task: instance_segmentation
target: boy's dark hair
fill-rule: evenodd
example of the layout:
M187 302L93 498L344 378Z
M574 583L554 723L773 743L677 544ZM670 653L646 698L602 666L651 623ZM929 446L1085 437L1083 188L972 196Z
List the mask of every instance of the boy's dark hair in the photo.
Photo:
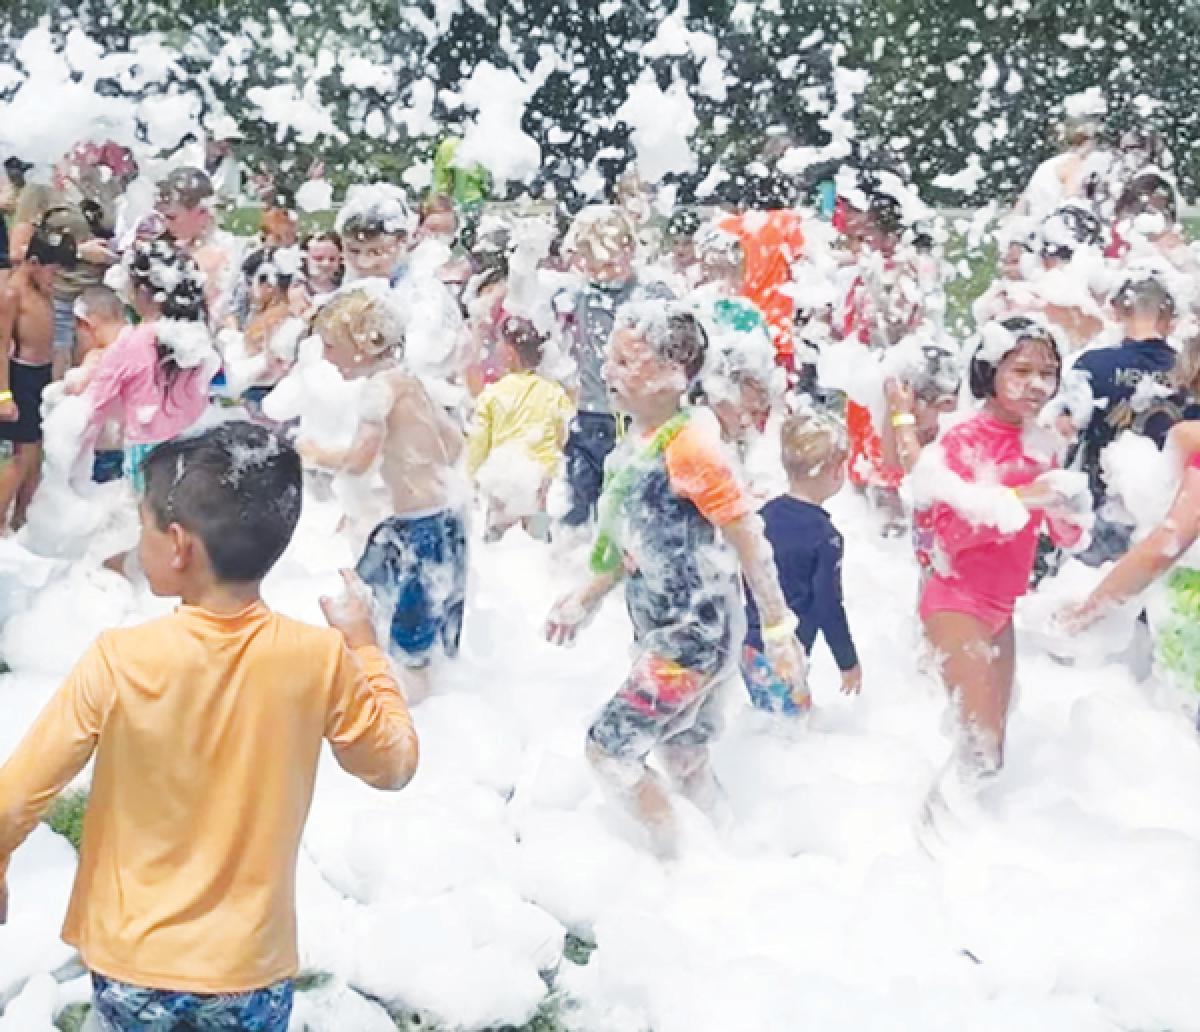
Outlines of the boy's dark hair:
M1026 342L1042 343L1050 349L1058 362L1058 380L1061 384L1062 366L1062 357L1056 338L1045 325L1023 316L1015 316L1002 321L999 325L1012 336L1014 344L997 359L989 359L982 355L983 339L975 350L970 362L968 380L971 393L978 401L995 397L995 382L998 368L1009 355Z
M1153 171L1140 173L1126 186L1116 202L1115 215L1119 219L1147 212L1160 212L1167 216L1173 224L1178 218L1178 199L1174 186L1164 177Z
M500 328L503 339L514 350L524 370L536 370L542 362L544 352L545 338L529 320L514 316L507 316L503 321Z
M667 332L662 342L653 342L660 357L679 364L683 368L690 384L698 377L705 364L708 345L707 334L700 322L690 311L670 311L667 316Z
M156 446L144 460L145 504L160 530L175 522L202 540L214 573L221 582L255 582L265 577L289 544L300 516L302 499L302 465L299 455L291 446L263 426L241 421L225 423L194 436L175 439Z
M77 251L75 237L69 230L43 218L36 226L30 239L25 256L27 261L34 261L43 266L56 265L65 270L73 269L77 262Z
M1113 295L1112 302L1114 309L1123 317L1127 317L1137 312L1149 313L1154 312L1160 317L1172 318L1178 313L1174 296L1159 275L1130 275Z
M194 167L182 167L174 170L158 184L158 203L176 203L187 209L193 209L214 196L215 192L209 175L202 169Z

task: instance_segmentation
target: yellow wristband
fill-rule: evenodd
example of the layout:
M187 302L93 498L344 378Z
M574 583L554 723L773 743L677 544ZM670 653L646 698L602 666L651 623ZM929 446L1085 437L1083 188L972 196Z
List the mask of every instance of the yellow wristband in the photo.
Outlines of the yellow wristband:
M891 418L892 427L898 428L902 426L914 426L916 422L915 414L903 412L893 414Z
M790 612L781 622L771 625L763 625L761 629L762 638L765 644L781 644L787 642L793 635L798 625L798 621L794 613Z
M11 390L6 390L4 391L0 391L0 404L10 402L15 399Z

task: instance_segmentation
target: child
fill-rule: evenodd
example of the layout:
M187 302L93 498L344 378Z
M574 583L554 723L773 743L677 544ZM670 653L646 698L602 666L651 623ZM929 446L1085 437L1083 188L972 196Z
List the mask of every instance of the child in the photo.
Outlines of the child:
M262 400L287 372L290 364L271 343L291 316L287 298L290 279L274 261L272 252L262 251L249 258L244 267L250 286L248 318L243 331L243 350L246 361L243 375L248 375L249 381L240 392L250 411L256 416L260 414ZM236 388L242 386L231 370L227 373L231 386Z
M623 579L637 650L629 678L589 728L587 752L596 772L646 826L660 855L671 856L676 848L675 820L666 787L645 762L651 752L659 751L670 775L692 801L711 814L720 795L708 761L708 743L719 729L721 702L717 689L737 652L741 609L738 561L761 612L766 653L781 679L794 691L804 690L804 660L759 520L726 460L714 418L681 406L681 399L704 365L707 340L694 314L665 302L649 301L624 306L619 313L603 372L616 405L633 419L630 435L609 465L588 585L561 598L548 618L547 638L558 645L571 642L611 589Z
M132 304L142 322L102 353L86 393L93 409L85 439L91 445L107 419L120 410L123 426L126 476L136 493L144 487L141 462L155 445L173 439L197 425L208 405L208 386L220 363L206 325L205 278L195 264L168 236L152 241L138 241L125 256Z
M344 271L341 238L335 231L328 231L309 238L303 246L304 261L303 274L292 279L288 294L289 307L292 315L299 317L310 317L340 285Z
M634 268L637 244L633 228L623 211L607 205L591 205L579 213L564 244L573 254L576 267L586 277L587 285L576 295L565 333L568 351L578 370L577 412L565 448L571 503L563 522L570 527L582 526L591 518L602 488L606 458L617 443L618 430L602 371L617 309L627 302L667 294L661 285L640 287Z
M4 866L57 794L97 755L79 865L63 932L92 973L95 1012L101 1029L186 1028L207 1032L231 1028L285 1032L298 964L294 900L297 856L324 739L344 768L378 789L399 790L412 778L418 756L412 723L348 570L345 601L321 600L331 631L273 614L261 601L259 584L286 548L301 512L302 472L299 457L262 427L232 423L157 448L146 458L140 554L153 593L183 601L172 614L144 624L108 631L84 655L0 773L0 863Z
M520 466L535 466L540 476L536 490L528 493L533 497L515 498L512 491L488 490L487 536L497 538L520 519L530 529L529 519L544 509L546 488L558 470L573 406L563 387L536 372L542 361L545 339L528 320L510 316L501 321L500 333L516 370L482 391L477 400L475 418L467 438L467 470L475 478L488 461L502 451L515 452L514 459Z
M861 687L861 671L843 605L841 575L844 541L822 505L843 487L848 448L844 426L830 416L819 415L810 409L790 415L781 428L781 455L789 483L788 493L767 503L761 511L766 537L773 549L781 587L789 609L798 621L798 639L810 654L819 630L824 636L841 671L842 692L856 695ZM784 691L764 654L759 612L753 598L747 600L747 630L741 668L754 705L792 715L808 711L812 702L807 688L803 683L790 693Z
M379 277L394 285L403 272L409 237L412 227L412 215L402 190L387 183L353 186L338 217L336 228L342 242L346 282Z
M939 657L942 676L957 705L960 725L955 769L968 780L997 773L1002 765L1006 724L1014 679L1015 650L1012 617L1016 601L1027 590L1037 550L1039 531L1044 525L1058 545L1074 546L1082 536L1079 520L1056 472L1054 452L1033 447L1037 416L1059 388L1061 355L1051 330L1031 319L1016 317L986 326L968 371L971 393L984 404L980 412L949 430L938 444L925 449L913 474L914 495L929 502L925 522L932 534L932 553L921 562L930 572L921 589L920 612L928 639Z
M316 467L362 475L378 468L387 489L392 515L374 528L358 565L358 574L373 590L381 613L389 614L389 640L393 652L411 671L409 702L417 702L429 693L428 669L435 644L440 640L447 655L456 655L462 626L466 577L466 539L464 519L456 503L453 470L464 448L460 430L431 398L420 380L398 366L399 325L387 302L354 289L338 296L318 316L314 328L325 344L326 357L349 379L368 378L358 432L348 449L332 449L305 442L300 453Z
M18 528L24 523L26 511L40 480L43 453L41 407L43 393L52 380L55 321L53 293L56 276L75 265L76 245L71 233L41 224L33 230L24 257L0 293L0 438L14 443L14 460L0 474L0 526Z
M1177 353L1167 340L1176 322L1176 303L1161 274L1149 270L1128 273L1111 301L1122 328L1123 338L1119 346L1086 350L1076 358L1070 376L1090 391L1092 406L1080 430L1078 463L1087 475L1098 517L1093 543L1080 559L1095 567L1118 556L1128 549L1132 529L1105 511L1107 492L1101 470L1101 453L1124 430L1142 431L1151 406L1152 396L1145 395L1144 380L1162 386L1161 395L1168 393ZM1162 422L1156 443L1161 449L1168 423ZM1145 401L1134 402L1140 388Z
M76 339L81 353L81 362L78 368L68 373L64 380L64 394L82 394L90 384L102 356L130 327L125 305L113 290L105 286L85 288L76 300L74 306ZM124 452L119 419L113 418L107 421L96 442L91 478L99 484L121 479L123 474Z

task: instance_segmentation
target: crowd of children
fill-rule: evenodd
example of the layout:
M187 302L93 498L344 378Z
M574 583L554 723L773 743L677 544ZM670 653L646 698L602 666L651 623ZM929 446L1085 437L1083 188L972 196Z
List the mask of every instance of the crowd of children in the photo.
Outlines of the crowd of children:
M418 749L408 710L434 691L464 632L471 550L526 532L588 572L564 587L544 626L551 643L570 644L614 588L622 586L635 645L627 677L590 724L585 749L601 784L642 823L657 854L671 858L680 847L673 788L719 822L725 813L708 752L736 695L787 722L812 709L807 657L822 637L850 697L876 683L861 667L840 580L845 543L824 505L849 483L865 497L884 536L910 534L922 631L957 720L954 760L929 793L933 821L951 783L969 791L1002 769L1018 654L1013 618L1019 599L1074 551L1091 566L1116 561L1090 596L1062 612L1061 628L1079 631L1165 575L1176 589L1170 617L1151 621L1166 667L1195 689L1200 653L1188 551L1198 536L1197 255L1181 240L1170 173L1100 144L1100 112L1086 104L1069 122L1072 151L1043 168L999 235L1007 248L968 341L949 336L935 234L915 193L886 170L839 176L832 223L780 196L769 211L679 211L661 226L625 201L586 206L566 226L539 208L497 211L431 194L415 216L403 189L386 183L352 187L332 229L299 239L296 217L281 207L265 213L260 239L241 241L218 230L217 193L206 169L180 166L161 177L152 210L137 210L121 192L139 174L131 153L112 144L79 146L64 159L55 191L28 195L11 235L12 272L0 273L0 435L15 445L0 478L0 522L19 537L42 473L42 442L66 397L86 404L73 487L126 479L141 516L140 546L111 566L182 604L170 617L100 637L0 772L0 861L6 862L57 792L96 755L84 850L65 933L94 973L96 1008L105 1029L156 1027L284 1029L295 970L294 867L322 738L346 768L378 788L398 789L412 776ZM343 532L360 555L341 599L323 601L331 632L283 619L262 605L258 585L289 544L304 494L341 503ZM1140 540L1105 458L1122 434L1140 434L1178 458L1179 492L1172 510ZM240 799L235 819L208 820L215 799ZM255 690L267 680L288 693L282 710ZM746 466L772 447L766 473Z

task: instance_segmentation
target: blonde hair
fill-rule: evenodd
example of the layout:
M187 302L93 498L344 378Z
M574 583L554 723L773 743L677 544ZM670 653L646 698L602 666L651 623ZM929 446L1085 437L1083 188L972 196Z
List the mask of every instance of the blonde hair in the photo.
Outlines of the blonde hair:
M780 435L782 464L790 477L816 477L845 457L850 452L845 424L833 414L816 412L811 406L806 406L785 419Z
M403 329L397 313L383 300L371 297L364 290L351 290L337 295L316 314L313 323L313 332L324 341L347 342L358 352L371 357L379 357L399 349L403 342Z

